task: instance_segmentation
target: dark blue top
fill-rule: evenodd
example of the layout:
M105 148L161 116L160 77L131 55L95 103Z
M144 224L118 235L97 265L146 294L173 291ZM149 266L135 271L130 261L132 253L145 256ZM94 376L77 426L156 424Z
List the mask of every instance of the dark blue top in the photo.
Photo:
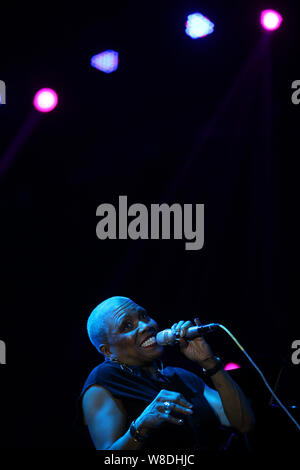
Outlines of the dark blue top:
M184 369L175 367L166 367L158 380L139 367L132 367L128 370L120 367L118 363L105 360L104 362L94 368L88 377L83 387L80 399L89 387L96 384L102 386L112 394L115 398L120 399L127 413L127 429L133 420L137 418L162 389L179 392L190 402L194 405L194 414L190 416L180 415L184 420L184 425L176 425L168 423L164 423L152 432L144 445L144 450L175 449L196 449L211 450L220 448L220 425L217 417L204 396L204 381L193 373Z

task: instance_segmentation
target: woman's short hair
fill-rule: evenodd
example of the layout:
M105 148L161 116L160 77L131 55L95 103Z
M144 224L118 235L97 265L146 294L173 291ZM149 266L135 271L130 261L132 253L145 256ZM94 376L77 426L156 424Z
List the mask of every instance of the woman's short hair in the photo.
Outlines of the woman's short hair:
M126 302L130 301L130 299L126 297L115 296L107 299L100 303L91 313L88 319L87 324L87 330L89 338L91 342L100 353L102 353L99 348L103 344L108 343L108 337L109 333L108 320L111 312L118 307Z

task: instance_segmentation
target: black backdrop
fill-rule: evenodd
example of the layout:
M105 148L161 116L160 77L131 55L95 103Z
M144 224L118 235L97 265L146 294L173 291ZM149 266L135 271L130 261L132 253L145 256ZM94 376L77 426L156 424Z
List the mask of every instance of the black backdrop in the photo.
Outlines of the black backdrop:
M62 5L2 7L1 42L1 77L7 88L7 104L1 107L1 154L8 162L1 170L0 200L1 216L1 312L0 337L7 345L7 365L0 365L2 426L1 447L42 448L84 448L89 446L74 424L76 400L87 374L100 359L89 343L86 332L87 317L96 304L110 295L126 295L146 307L163 327L196 314L204 321L221 322L231 330L266 374L272 386L280 369L285 364L278 391L287 404L299 404L298 368L291 363L291 343L299 337L296 252L298 243L295 230L298 214L297 170L299 108L291 103L291 83L299 77L296 19L296 1L274 1L271 6L279 9L284 17L283 27L272 35L262 32L258 19L265 2L167 1L144 4L131 2L66 7ZM96 207L105 201L117 205L119 195L128 195L128 203L205 203L205 244L201 251L185 251L183 241L161 240L133 241L99 240L96 236ZM229 338L219 332L208 338L212 347L226 361L237 360L243 368L232 373L244 386L255 406L264 411L260 429L270 431L267 419L275 420L275 439L283 425L293 434L293 427L281 413L267 407L270 397L247 361ZM194 42L184 34L184 18L199 9L216 23L215 34ZM45 86L53 87L59 95L59 106L51 113L42 116L32 110L32 99L36 90ZM115 49L121 54L118 72L106 75L90 67L89 57L108 48ZM175 351L166 351L166 361L189 367Z

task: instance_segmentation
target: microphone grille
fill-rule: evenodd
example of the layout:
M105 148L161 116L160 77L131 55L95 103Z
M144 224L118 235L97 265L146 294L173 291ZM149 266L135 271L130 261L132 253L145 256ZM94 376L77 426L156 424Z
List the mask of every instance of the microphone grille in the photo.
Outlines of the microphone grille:
M173 344L174 340L174 335L171 329L166 329L168 330L164 330L158 333L156 337L156 340L159 345L166 345Z

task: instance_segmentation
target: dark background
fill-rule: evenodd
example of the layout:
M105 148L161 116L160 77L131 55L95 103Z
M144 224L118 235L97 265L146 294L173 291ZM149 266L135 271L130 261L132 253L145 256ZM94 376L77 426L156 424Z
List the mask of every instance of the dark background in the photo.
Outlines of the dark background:
M89 372L101 359L88 341L85 324L92 308L111 295L127 295L150 311L163 329L181 319L193 319L196 313L204 322L219 322L229 328L263 371L273 387L280 368L284 366L277 393L287 405L299 405L299 369L291 361L291 343L299 337L298 267L296 255L299 242L296 230L298 215L299 108L291 103L291 83L300 78L296 1L193 1L170 1L145 3L130 1L65 6L61 4L1 6L1 76L7 86L7 104L0 107L2 160L10 150L10 157L0 176L1 244L1 312L0 337L7 345L7 364L0 366L1 394L1 448L92 448L75 422L77 397ZM96 207L105 202L117 205L119 195L128 195L128 203L205 203L205 244L201 251L186 251L182 240L100 241L96 236ZM254 448L264 448L285 440L288 446L296 439L295 427L280 409L268 406L270 396L257 373L226 334L218 331L207 340L224 361L238 361L243 368L231 373L247 392L259 420L253 439ZM200 11L216 23L215 34L193 41L183 32L186 15L195 11ZM37 89L47 86L56 89L60 102L53 112L42 116L32 109L32 100ZM120 53L119 69L113 74L104 74L90 66L91 55L113 48ZM271 34L263 32L258 21L261 8L278 8L284 18L281 29ZM166 352L166 362L192 368L173 349Z

